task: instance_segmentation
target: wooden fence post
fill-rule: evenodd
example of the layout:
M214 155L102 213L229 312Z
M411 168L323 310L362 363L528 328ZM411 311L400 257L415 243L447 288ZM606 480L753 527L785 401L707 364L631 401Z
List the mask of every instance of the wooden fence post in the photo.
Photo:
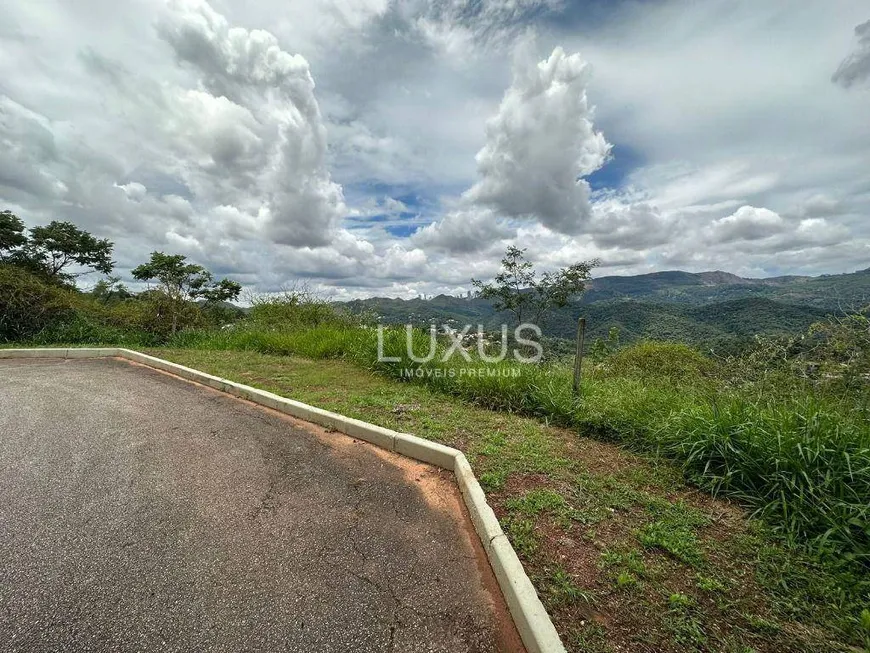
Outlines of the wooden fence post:
M581 379L581 368L582 364L584 343L586 324L586 319L582 317L578 319L578 325L576 346L574 370L573 381L573 392L574 396L579 396Z

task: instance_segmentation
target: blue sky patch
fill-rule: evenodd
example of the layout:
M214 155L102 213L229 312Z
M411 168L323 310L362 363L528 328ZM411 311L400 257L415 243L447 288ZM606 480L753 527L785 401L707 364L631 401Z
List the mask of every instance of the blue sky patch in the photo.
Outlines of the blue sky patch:
M415 233L421 226L417 224L407 224L403 225L401 224L397 225L388 225L384 228L387 232L396 237L405 238L409 237Z
M611 188L616 189L620 188L629 174L644 164L644 159L640 153L629 146L616 143L613 148L611 158L605 166L590 175L586 179L593 191Z

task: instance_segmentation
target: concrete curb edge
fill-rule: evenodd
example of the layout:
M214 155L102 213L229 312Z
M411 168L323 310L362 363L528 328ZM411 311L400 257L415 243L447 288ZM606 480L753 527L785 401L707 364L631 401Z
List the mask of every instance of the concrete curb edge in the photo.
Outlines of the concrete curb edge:
M482 543L523 643L529 653L560 653L566 651L556 630L510 542L502 530L468 461L461 451L408 434L381 427L312 406L132 350L120 348L32 348L28 349L0 349L0 358L64 358L69 359L111 357L119 357L154 368L316 424L400 454L453 472L475 529Z

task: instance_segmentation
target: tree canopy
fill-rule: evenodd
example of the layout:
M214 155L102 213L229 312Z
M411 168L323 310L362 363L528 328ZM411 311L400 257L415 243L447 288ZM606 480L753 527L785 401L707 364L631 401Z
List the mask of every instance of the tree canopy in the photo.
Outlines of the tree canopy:
M92 271L109 274L115 265L112 259L113 243L107 239L100 239L68 222L53 221L47 225L34 227L27 233L23 221L10 211L0 212L0 260L25 268L51 281L67 282ZM72 272L73 265L87 269Z
M13 252L27 243L27 238L24 232L25 228L24 223L14 214L10 210L5 210L0 213L0 260L4 260Z
M38 226L31 229L29 242L25 247L28 257L34 260L49 277L58 277L73 278L89 272L70 273L66 270L74 264L109 275L114 267L114 262L111 258L114 245L107 239L98 239L88 232L80 229L70 222L54 221L45 226Z
M214 283L211 273L202 266L186 262L186 257L182 255L170 255L156 251L151 254L149 262L132 269L133 278L143 281L158 281L160 288L165 294L174 299L188 301L203 299L208 302L228 301L237 298L241 291L241 285L226 278Z
M169 310L172 316L172 334L177 330L177 319L180 306L187 302L203 299L206 303L215 303L236 299L241 291L241 284L225 278L215 282L211 273L200 265L189 263L184 255L172 255L156 251L151 253L150 261L132 269L132 277L142 281L158 281L159 289L169 300Z
M527 320L539 325L548 311L566 306L571 299L584 291L586 282L591 278L591 270L600 263L596 260L580 262L553 272L544 272L539 278L532 263L525 258L525 249L509 246L501 262L502 266L493 283L485 283L479 280L472 279L472 283L478 290L478 295L482 298L491 300L497 310L507 310L513 313L520 324Z

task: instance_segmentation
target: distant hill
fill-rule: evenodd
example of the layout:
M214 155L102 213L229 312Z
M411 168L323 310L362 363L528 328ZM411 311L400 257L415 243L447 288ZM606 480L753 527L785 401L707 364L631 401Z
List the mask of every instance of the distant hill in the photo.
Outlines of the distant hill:
M781 277L765 279L748 279L720 271L697 273L670 271L632 276L611 276L594 279L580 300L554 313L544 326L545 335L572 339L579 315L586 317L591 338L606 336L611 327L619 327L622 343L647 338L688 342L699 346L727 350L739 345L757 334L784 334L797 333L829 314L862 307L870 302L870 273L870 269L854 273L813 277ZM483 324L486 329L496 329L511 316L495 312L490 302L481 299L440 295L430 299L403 299L375 298L346 302L349 310L375 312L384 323L443 324Z
M805 304L833 310L860 306L870 303L870 269L853 273L813 277L801 276L788 276L760 279L744 278L722 271L695 273L671 271L632 276L611 276L594 279L583 299L585 304L609 299L626 298L694 304L702 304L751 297L761 297L792 304Z

